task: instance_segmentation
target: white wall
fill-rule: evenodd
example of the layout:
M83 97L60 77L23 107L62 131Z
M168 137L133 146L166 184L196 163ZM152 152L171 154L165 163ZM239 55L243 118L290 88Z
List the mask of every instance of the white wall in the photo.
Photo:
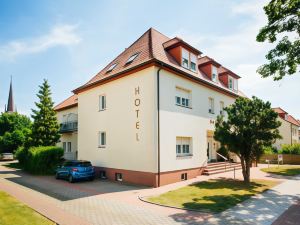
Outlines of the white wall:
M282 123L280 127L278 128L281 136L282 136L282 139L277 139L275 143L275 144L272 145L278 149L281 149L281 146L284 144L291 144L291 123L290 123L285 120L284 120L280 117L278 117L278 120Z
M78 158L91 161L96 166L150 172L157 172L157 145L155 132L157 123L156 102L156 71L153 66L138 72L83 92L78 94L78 117L79 121L78 136ZM98 131L106 131L106 148L98 148ZM106 95L106 105L107 109L103 111L99 111L99 95ZM135 99L140 99L140 106L135 106ZM135 88L139 88L140 95L135 96ZM139 109L139 118L137 118L135 109ZM139 122L139 129L136 129L136 122ZM139 136L139 141L136 140L136 132Z
M225 107L233 103L235 99L210 89L178 76L174 75L167 71L161 69L160 82L160 96L161 106L160 119L161 123L160 127L161 137L161 172L191 168L201 167L207 158L207 130L214 130L214 124L210 121L214 121L220 112L220 101L224 102ZM193 156L181 157L176 157L176 136L192 137L192 150ZM186 89L191 91L192 99L192 108L185 108L175 105L175 96L176 86ZM208 113L208 102L209 97L214 98L215 106L215 114L213 115Z

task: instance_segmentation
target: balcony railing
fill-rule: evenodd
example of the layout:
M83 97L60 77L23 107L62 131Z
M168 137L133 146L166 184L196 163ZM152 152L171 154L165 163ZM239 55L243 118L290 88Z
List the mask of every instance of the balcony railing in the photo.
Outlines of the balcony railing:
M73 132L78 130L78 121L71 121L69 122L65 122L61 124L60 132L62 133Z

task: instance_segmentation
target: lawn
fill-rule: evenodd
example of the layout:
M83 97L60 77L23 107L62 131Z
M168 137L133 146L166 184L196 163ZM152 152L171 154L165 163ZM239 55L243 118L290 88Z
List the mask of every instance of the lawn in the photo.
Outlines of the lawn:
M3 225L12 225L10 224L19 225L54 225L55 223L42 216L38 213L36 212L32 209L21 203L14 198L4 192L0 192L0 224Z
M214 212L220 212L232 207L241 202L278 184L279 182L275 181L265 180L253 180L250 184L246 184L241 181L229 179L215 179L194 184L171 191L165 193L158 196L149 197L147 200L150 202L168 206L196 210Z
M300 166L275 166L273 167L260 169L264 172L275 174L277 175L292 176L300 174Z

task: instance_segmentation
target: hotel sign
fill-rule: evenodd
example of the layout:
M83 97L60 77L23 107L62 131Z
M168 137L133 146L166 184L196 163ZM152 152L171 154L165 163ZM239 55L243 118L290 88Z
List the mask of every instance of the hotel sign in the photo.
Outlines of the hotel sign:
M135 112L136 120L135 124L136 136L136 141L140 141L140 120L139 122L140 116L140 107L141 103L140 96L140 88L139 86L135 88L135 97L134 102Z

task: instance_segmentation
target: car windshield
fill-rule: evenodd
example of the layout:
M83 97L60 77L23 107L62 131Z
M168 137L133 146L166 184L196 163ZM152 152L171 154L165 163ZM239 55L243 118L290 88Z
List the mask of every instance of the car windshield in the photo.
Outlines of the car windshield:
M73 166L82 167L88 167L92 166L90 162L78 162L73 164L75 165Z

